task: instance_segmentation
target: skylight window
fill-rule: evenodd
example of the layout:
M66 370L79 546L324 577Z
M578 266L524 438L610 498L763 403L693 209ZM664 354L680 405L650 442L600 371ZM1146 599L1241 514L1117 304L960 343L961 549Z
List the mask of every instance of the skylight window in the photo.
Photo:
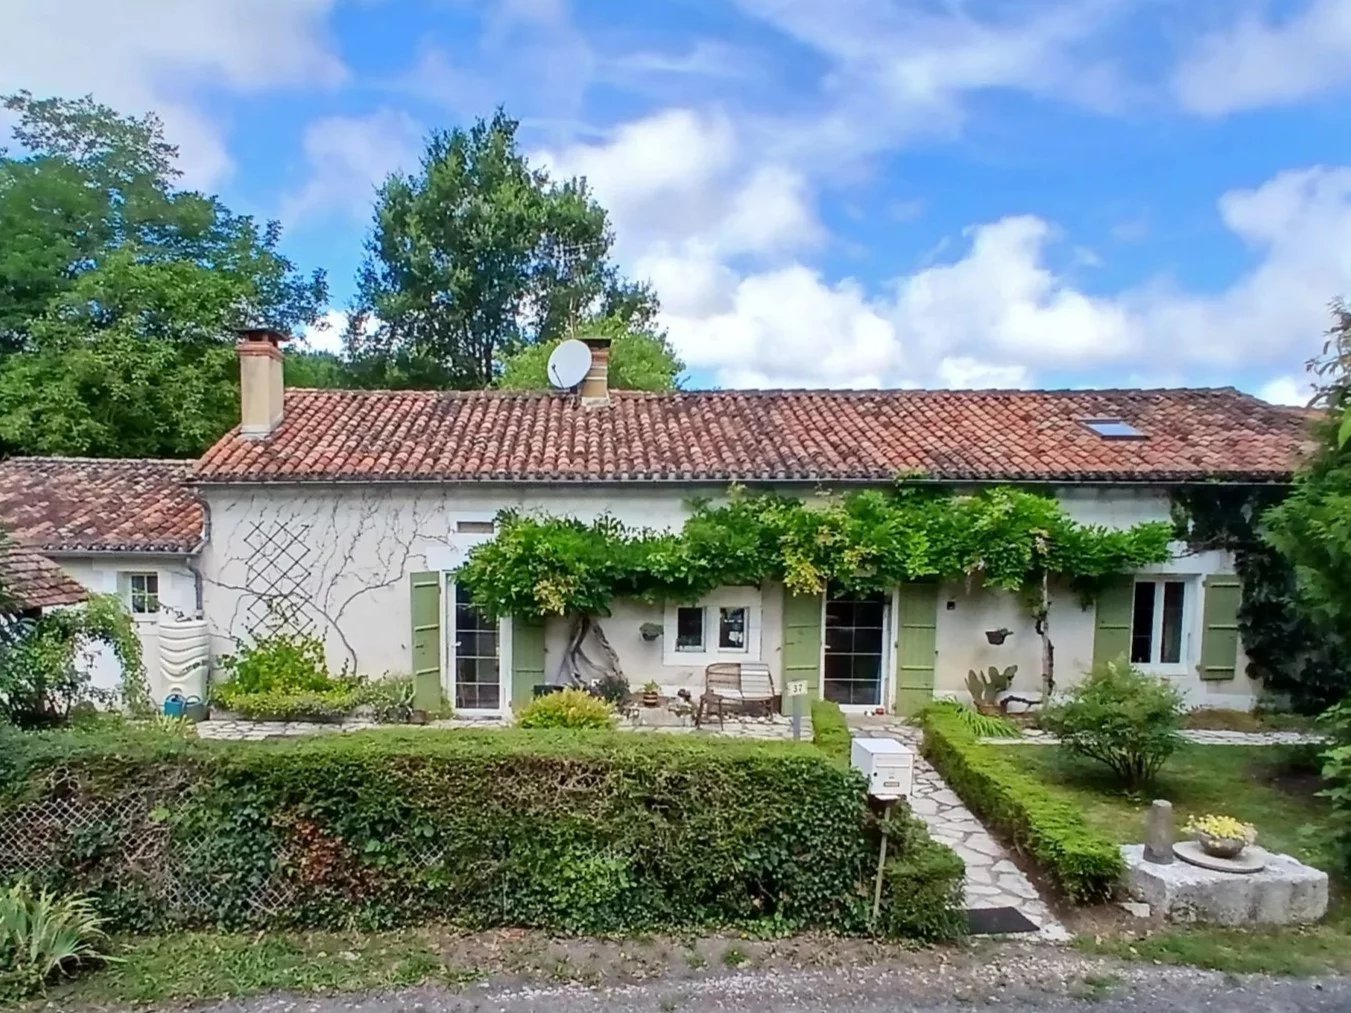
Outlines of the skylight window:
M1083 424L1101 437L1108 439L1145 439L1145 434L1131 424L1119 418L1099 418L1083 420Z

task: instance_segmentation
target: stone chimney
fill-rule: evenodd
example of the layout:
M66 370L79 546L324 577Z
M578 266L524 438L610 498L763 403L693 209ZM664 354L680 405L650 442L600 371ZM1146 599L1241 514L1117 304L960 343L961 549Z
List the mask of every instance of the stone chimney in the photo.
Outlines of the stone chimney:
M608 374L611 339L607 337L586 337L581 340L587 345L591 352L591 366L579 386L579 394L583 406L602 406L609 403L609 393Z
M271 434L282 422L284 407L283 356L281 345L289 336L267 327L249 327L238 331L237 351L240 363L241 421L240 432L245 438L262 439Z

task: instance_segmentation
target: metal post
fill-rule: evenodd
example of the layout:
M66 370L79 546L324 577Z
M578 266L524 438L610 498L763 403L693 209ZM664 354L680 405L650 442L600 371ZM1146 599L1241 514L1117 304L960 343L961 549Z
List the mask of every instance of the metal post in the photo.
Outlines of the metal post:
M888 842L886 826L894 803L889 802L884 806L882 821L883 828L876 877L871 922L875 923L879 915L881 902Z
M802 724L802 703L803 697L800 695L795 695L791 697L792 703L792 732L794 741L799 741L801 738Z

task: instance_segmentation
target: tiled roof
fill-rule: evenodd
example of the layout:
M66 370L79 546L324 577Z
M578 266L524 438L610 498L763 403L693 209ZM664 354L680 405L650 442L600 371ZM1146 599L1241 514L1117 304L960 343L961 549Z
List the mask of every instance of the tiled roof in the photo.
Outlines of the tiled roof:
M20 610L34 609L73 604L83 601L87 596L86 590L56 564L30 547L12 539L6 539L0 546L0 584L13 606Z
M1212 477L1280 480L1291 473L1307 424L1297 413L1273 406L1230 388L1074 391L752 391L653 393L613 392L608 406L585 407L565 392L287 391L284 421L268 439L249 440L232 431L205 454L193 474L202 481L371 481L473 480L544 481L763 480L884 481L906 471L946 480L1184 481ZM1143 440L1105 440L1082 424L1092 418L1123 418L1147 435Z
M192 462L149 459L114 459L31 457L0 461L0 526L45 552L118 551L189 552L196 547L204 534L204 511L186 481Z

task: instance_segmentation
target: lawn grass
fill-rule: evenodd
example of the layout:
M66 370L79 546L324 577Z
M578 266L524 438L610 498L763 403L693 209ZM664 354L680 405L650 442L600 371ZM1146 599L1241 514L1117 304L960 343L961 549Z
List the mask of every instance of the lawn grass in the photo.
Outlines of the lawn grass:
M1010 763L1040 779L1051 788L1072 798L1089 824L1121 844L1142 842L1144 814L1153 798L1172 801L1179 829L1191 815L1226 814L1253 824L1258 830L1260 843L1269 850L1288 853L1314 865L1326 866L1327 856L1312 830L1328 813L1327 801L1317 797L1318 779L1311 764L1311 751L1305 747L1199 745L1185 742L1170 759L1155 784L1143 794L1129 795L1116 788L1103 767L1073 756L1054 746L997 746Z
M1086 821L1121 844L1142 841L1144 813L1153 797L1172 801L1181 827L1189 816L1220 812L1254 824L1261 844L1270 850L1289 853L1314 866L1334 871L1336 866L1317 829L1328 813L1328 803L1315 794L1319 786L1314 759L1316 751L1306 747L1184 745L1169 761L1154 787L1138 797L1121 792L1096 765L1069 755L1057 747L1015 746L999 748L1010 763L1040 778L1053 790L1073 799ZM1085 935L1077 945L1087 952L1149 962L1193 965L1227 972L1305 975L1351 971L1351 907L1345 900L1344 882L1333 876L1333 903L1326 921L1316 926L1244 930L1199 926L1175 926L1122 936Z
M283 933L227 934L196 932L123 940L111 947L117 959L100 970L50 989L46 1002L62 1010L78 1004L136 1004L234 998L275 991L305 994L389 988L425 983L460 984L482 977L477 969L448 961L445 942L434 930L414 929L379 933Z

